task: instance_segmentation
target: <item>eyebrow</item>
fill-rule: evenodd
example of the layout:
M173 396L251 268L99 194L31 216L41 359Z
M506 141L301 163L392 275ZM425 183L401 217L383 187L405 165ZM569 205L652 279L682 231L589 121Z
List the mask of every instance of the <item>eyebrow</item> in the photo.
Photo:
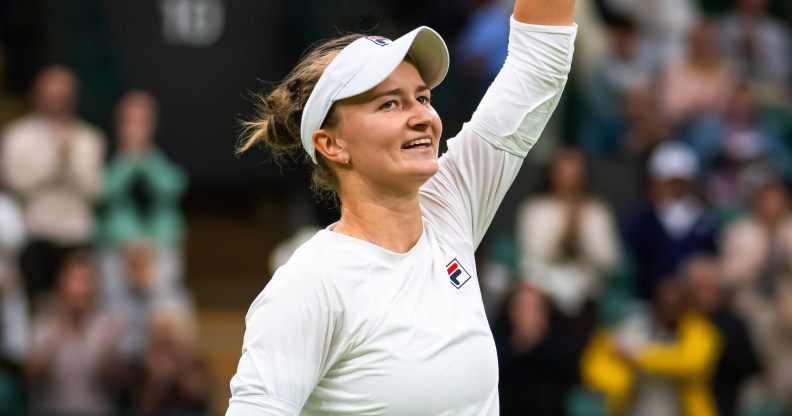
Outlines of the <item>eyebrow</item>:
M398 96L402 95L402 89L397 88L391 90L376 92L370 98L371 102L372 101L385 96ZM416 93L426 91L431 89L427 85L423 84L416 88Z

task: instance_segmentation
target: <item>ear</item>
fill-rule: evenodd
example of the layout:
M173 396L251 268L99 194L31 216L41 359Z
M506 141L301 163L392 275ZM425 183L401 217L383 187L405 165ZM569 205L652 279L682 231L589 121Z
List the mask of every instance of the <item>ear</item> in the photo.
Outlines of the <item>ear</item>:
M345 164L345 157L348 161L348 155L345 149L343 140L338 138L327 129L323 128L315 131L312 136L313 143L317 153L319 153L328 161L342 165Z

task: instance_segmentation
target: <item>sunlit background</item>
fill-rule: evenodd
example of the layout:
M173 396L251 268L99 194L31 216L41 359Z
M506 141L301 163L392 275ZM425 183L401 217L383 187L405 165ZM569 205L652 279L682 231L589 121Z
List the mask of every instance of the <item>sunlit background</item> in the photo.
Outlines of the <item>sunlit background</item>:
M231 0L0 0L0 415L223 414L239 356L247 307L298 244L339 217L333 203L313 197L307 167L289 159L276 165L264 150L254 149L238 157L233 153L243 122L255 116L255 96L280 80L313 42L351 31L395 37L426 24L443 35L451 51L451 72L431 98L443 121L445 140L462 127L505 59L511 3L504 0ZM792 177L792 2L785 0L577 0L578 36L572 74L559 107L506 198L477 254L477 270L499 353L502 414L643 415L782 415L792 410L792 236L788 186Z

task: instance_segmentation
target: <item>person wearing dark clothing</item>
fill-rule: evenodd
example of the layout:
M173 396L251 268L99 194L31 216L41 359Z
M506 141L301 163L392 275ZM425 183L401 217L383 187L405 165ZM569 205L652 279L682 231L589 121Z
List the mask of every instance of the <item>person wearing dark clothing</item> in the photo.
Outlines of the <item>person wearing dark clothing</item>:
M626 216L621 227L626 247L630 249L636 266L636 294L643 299L649 299L655 286L663 279L675 274L679 266L686 258L700 253L715 254L717 250L717 223L696 195L693 186L698 169L698 162L695 155L689 147L683 144L671 142L660 146L653 154L649 161L650 190L648 200L638 206Z
M568 394L579 382L579 358L584 348L588 334L584 329L580 334L573 325L556 324L551 314L545 295L538 289L526 283L519 283L505 303L500 317L493 330L498 355L499 375L500 414L505 416L533 414L540 415L565 415L564 406Z

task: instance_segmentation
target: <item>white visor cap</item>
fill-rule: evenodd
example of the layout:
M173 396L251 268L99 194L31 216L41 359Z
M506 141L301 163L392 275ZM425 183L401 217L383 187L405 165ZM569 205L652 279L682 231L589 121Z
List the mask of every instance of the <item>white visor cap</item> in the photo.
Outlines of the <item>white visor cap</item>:
M363 93L375 87L389 76L408 55L429 89L440 84L446 75L449 67L449 54L445 43L439 34L429 27L422 26L393 41L379 36L367 36L356 40L346 47L335 57L324 71L309 97L303 111L301 121L301 139L305 150L316 164L317 158L312 137L314 132L320 128L334 102Z

